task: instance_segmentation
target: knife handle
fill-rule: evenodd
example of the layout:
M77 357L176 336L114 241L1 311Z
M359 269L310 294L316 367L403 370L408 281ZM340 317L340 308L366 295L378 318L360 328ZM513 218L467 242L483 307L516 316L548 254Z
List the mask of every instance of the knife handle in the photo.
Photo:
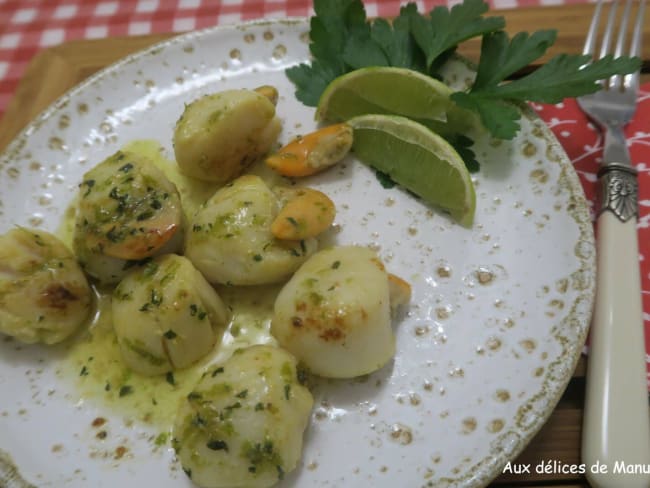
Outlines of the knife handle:
M646 377L645 347L641 297L636 217L624 221L613 211L606 207L597 220L597 291L591 331L582 437L582 457L587 477L593 488L650 488L650 474L628 474L616 472L617 462L630 466L644 466L646 473L650 468L650 423ZM599 472L594 466L604 466L608 469L606 473Z

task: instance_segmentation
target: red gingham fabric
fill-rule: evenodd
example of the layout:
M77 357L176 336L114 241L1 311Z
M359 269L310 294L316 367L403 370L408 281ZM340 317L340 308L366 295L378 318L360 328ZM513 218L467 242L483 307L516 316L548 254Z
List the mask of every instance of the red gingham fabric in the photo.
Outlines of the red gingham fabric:
M42 49L71 40L170 32L180 32L260 18L274 18L292 16L307 16L313 13L310 0L18 0L0 0L0 118L4 112L30 60ZM537 112L549 125L565 148L576 169L593 209L595 176L599 159L602 153L602 138L576 106L575 101L568 100L559 105L536 105ZM644 257L650 255L650 146L650 119L639 115L650 113L650 84L645 84L639 96L641 105L633 122L627 132L631 153L639 171L640 205L639 234L647 350L650 351L650 260ZM492 9L576 3L583 3L589 0L489 0ZM364 0L368 16L394 16L406 1L394 0ZM438 5L452 6L461 0L417 0L419 11L427 11Z
M4 112L28 63L39 50L70 40L170 32L180 32L265 17L307 16L313 13L310 0L60 0L0 0L0 118ZM400 6L407 2L396 0L364 0L368 16L391 16L397 14ZM494 9L550 4L582 2L587 0L488 0ZM461 0L417 0L419 11L427 11L438 5L453 5Z

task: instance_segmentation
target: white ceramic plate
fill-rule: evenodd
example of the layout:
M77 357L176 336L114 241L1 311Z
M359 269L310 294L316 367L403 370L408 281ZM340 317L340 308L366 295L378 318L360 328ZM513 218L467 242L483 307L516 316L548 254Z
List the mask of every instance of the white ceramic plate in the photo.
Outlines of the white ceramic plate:
M398 188L382 189L373 172L351 157L342 167L307 182L329 194L338 206L336 242L375 246L391 271L409 280L414 288L410 311L396 323L397 353L393 362L364 380L322 382L315 387L316 407L306 436L302 465L281 484L292 487L480 486L488 483L522 449L548 417L569 380L582 347L591 314L594 285L594 243L588 211L577 177L557 141L531 111L525 111L520 134L511 142L495 144L485 138L476 142L483 169L476 175L477 217L473 229L464 229ZM157 139L171 158L172 130L185 104L205 93L231 88L274 84L282 94L277 109L284 122L283 141L314 128L313 110L297 102L283 69L308 58L308 23L296 20L217 28L172 39L110 67L59 100L24 131L0 159L0 232L19 224L57 230L84 171L134 139ZM39 487L190 486L162 433L168 426L144 421L141 415L85 391L67 345L50 349L0 340L0 486L20 486L17 473ZM468 74L459 64L450 70L452 80L464 80Z

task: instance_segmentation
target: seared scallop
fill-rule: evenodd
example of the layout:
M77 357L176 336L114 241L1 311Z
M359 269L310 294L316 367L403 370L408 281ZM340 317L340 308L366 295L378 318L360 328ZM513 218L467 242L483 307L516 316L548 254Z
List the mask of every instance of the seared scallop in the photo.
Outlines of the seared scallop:
M184 471L199 486L206 488L266 488L275 484L296 467L302 453L303 433L306 428L314 400L310 393L298 380L296 359L286 351L269 345L259 345L238 350L225 362L211 367L182 403L175 422L173 444Z
M180 198L176 188L150 160L140 154L118 151L86 173L80 186L79 200L73 239L75 252L87 273L103 283L116 283L134 262L159 254L177 251L182 244L182 212Z
M356 246L343 246L323 250L310 257L293 276L280 292L275 303L271 332L281 345L301 360L312 373L325 377L340 378L349 378L371 373L386 364L395 353L395 341L391 323L391 299L389 275L375 252L367 248ZM410 295L410 286L400 279L399 284L393 288L400 293L396 297L396 302L406 303Z
M255 90L234 89L203 96L187 105L175 128L173 141L175 156L180 169L185 174L201 180L223 183L227 182L238 176L254 161L267 154L276 141L281 129L281 123L275 115L275 106L268 97Z
M26 343L42 342L48 345L61 342L75 332L88 318L92 305L92 293L85 276L70 250L55 236L47 232L19 227L11 230L0 237L0 331Z
M211 351L222 335L230 314L217 293L185 257L170 254L155 258L141 267L132 270L113 291L112 308L113 325L124 361L132 370L145 375L155 375L187 367L198 361Z
M211 283L239 285L255 285L279 282L288 278L317 248L317 240L313 238L298 240L279 240L272 234L271 226L280 210L280 200L258 176L244 175L217 191L196 214L188 226L186 238L185 254Z

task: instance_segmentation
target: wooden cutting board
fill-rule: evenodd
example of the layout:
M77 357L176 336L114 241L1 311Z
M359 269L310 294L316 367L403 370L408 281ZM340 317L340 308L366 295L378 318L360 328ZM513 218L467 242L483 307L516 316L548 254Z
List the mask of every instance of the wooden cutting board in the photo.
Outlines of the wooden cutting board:
M44 50L32 60L0 124L0 151L4 148L21 129L53 101L68 90L94 73L121 58L172 36L172 34L159 34L146 36L74 41ZM586 361L582 357L568 387L548 421L516 462L536 466L543 461L556 461L565 465L580 464L580 441L586 366ZM581 52L593 9L593 5L569 5L560 7L526 8L495 11L493 15L505 15L509 33L553 28L558 30L558 39L546 57L562 52L573 53ZM540 474L531 469L532 473L528 475L503 475L495 481L494 486L527 486L563 488L588 487L584 476L576 474ZM650 10L646 10L644 51L646 55L644 65L644 82L650 80ZM473 59L477 59L480 48L479 42L471 42L463 46L461 53Z

